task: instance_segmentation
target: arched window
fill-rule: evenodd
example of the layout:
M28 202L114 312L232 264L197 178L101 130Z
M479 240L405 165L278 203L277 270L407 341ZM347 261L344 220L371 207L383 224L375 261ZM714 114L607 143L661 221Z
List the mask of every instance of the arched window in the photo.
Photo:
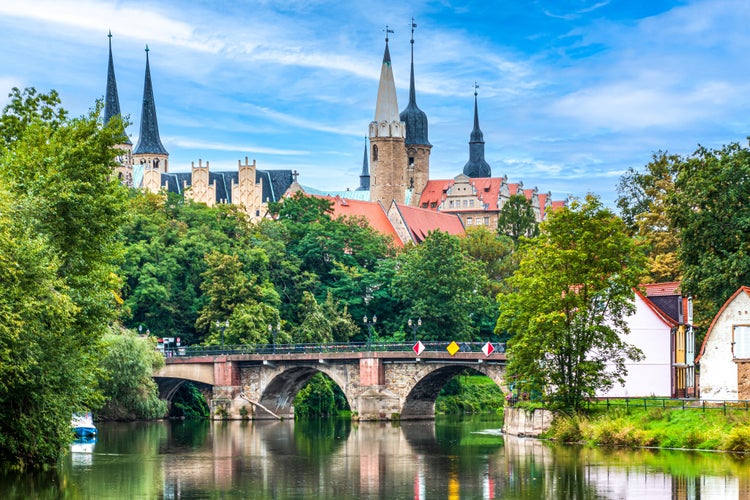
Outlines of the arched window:
M377 145L373 145L372 148L372 161L378 161L378 149Z

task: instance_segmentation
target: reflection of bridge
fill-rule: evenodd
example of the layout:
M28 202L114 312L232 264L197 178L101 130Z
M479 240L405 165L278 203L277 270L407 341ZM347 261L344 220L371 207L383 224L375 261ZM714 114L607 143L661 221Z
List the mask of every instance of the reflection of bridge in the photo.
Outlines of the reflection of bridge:
M240 418L243 406L252 418L294 417L293 400L298 391L318 372L326 374L341 388L353 412L361 420L400 419L434 419L434 403L442 387L452 378L468 369L489 376L502 388L506 359L503 345L493 344L495 351L486 356L481 343L462 343L453 355L447 350L448 342L426 342L424 350L417 356L408 343L371 344L266 346L234 346L220 350L215 347L186 348L168 353L165 367L154 374L162 396L168 400L186 380L211 387L205 392L214 418Z

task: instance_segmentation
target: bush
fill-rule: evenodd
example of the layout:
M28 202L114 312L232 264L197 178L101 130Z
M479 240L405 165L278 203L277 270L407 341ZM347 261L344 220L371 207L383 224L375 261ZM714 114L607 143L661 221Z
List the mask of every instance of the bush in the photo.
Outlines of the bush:
M722 448L727 451L736 452L750 452L750 426L745 426L743 427L736 427L731 430L722 443Z

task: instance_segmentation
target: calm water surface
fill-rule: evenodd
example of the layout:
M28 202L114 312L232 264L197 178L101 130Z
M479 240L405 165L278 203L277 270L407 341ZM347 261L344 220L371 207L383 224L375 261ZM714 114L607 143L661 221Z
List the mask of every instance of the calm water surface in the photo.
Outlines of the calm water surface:
M607 450L554 446L536 440L501 436L498 432L501 422L486 417L433 422L375 423L353 423L348 420L285 422L230 422L176 421L128 424L100 424L98 441L91 445L74 445L57 471L32 474L0 473L0 498L142 499L245 498L274 499L297 498L472 499L495 498L586 498L750 499L750 458L714 453L635 450Z

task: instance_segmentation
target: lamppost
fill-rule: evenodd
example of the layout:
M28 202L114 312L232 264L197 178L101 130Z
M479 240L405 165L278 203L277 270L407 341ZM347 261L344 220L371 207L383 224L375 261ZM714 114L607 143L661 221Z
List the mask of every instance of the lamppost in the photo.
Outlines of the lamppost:
M220 328L221 334L221 344L222 350L224 347L224 336L225 330L229 325L229 321L228 319L223 323L218 320L216 322L216 328Z
M269 334L270 333L271 333L273 338L273 352L275 355L276 351L277 341L276 339L281 327L280 322L277 322L276 328L275 330L271 324L268 325Z
M422 325L422 321L420 317L415 324L411 318L408 321L408 326L412 329L414 342L418 341L417 340L417 331Z
M368 334L367 347L369 348L371 344L372 340L372 338L373 328L377 321L377 316L373 314L371 321L368 321L368 317L365 315L363 318L363 322L368 328Z

